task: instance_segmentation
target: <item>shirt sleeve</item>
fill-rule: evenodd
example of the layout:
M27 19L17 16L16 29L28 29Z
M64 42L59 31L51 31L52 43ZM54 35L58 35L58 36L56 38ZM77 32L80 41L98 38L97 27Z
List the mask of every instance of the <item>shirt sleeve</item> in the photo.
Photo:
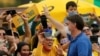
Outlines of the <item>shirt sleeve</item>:
M88 56L89 48L88 44L86 42L82 41L78 43L77 48L78 52L78 56Z
M17 28L17 30L19 34L19 35L23 35L25 33L22 28L22 26L21 26Z
M33 20L31 27L31 31L32 37L35 33L35 30L36 26L41 22L34 22Z
M38 43L38 44L37 48L34 49L32 53L33 56L41 56L42 54L42 49L43 47L41 43Z

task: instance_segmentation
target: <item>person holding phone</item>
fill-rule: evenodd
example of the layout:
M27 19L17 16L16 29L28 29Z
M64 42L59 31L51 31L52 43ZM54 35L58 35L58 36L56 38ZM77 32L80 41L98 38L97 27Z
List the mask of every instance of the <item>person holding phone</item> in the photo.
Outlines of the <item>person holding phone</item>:
M56 56L57 55L58 56L63 55L61 56L65 56L63 51L61 48L59 51L59 53L56 53L59 48L57 45L59 44L55 44L54 41L55 41L52 35L52 29L50 29L48 24L47 19L45 15L41 15L40 17L41 19L41 23L42 29L37 31L36 35L37 33L38 42L37 46L33 51L33 55L31 56ZM64 54L59 54L62 53ZM60 51L61 50L61 53Z
M6 52L8 55L11 55L15 50L16 49L16 45L14 41L14 36L11 35L6 35L6 33L5 30L3 28L0 28L0 31L1 33L0 33L0 40L4 40L4 42L0 44L3 44L2 47L0 46L0 50ZM10 32L9 33L10 33ZM4 43L4 44L3 43ZM8 45L9 44L9 45Z
M89 39L86 35L86 33L85 35L82 31L84 26L84 23L82 19L79 15L75 15L67 17L67 21L66 22L68 26L68 27L71 32L70 36L67 36L66 29L65 31L65 26L57 21L53 18L51 17L48 10L46 6L44 8L44 13L46 17L51 21L49 22L53 22L51 23L55 25L55 26L61 33L64 37L68 37L68 38L71 42L68 49L68 56L92 56L92 45Z
M54 44L54 40L53 37L48 35L49 36L45 36L44 33L45 32L39 32L37 33L38 39L38 43L37 48L34 49L32 53L32 56L66 56L66 55L63 50L61 46L57 46L60 44L56 44L56 46L52 44ZM60 52L57 52L58 51Z

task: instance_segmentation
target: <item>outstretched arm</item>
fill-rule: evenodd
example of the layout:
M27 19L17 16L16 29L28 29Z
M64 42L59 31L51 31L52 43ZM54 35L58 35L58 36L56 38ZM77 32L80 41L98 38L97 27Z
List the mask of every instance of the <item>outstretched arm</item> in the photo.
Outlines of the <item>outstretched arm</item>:
M30 41L31 33L28 23L28 17L25 15L23 15L21 16L24 22L24 30L25 28L24 40L25 42L29 42Z
M66 30L65 31L65 26L61 23L56 20L52 17L51 17L47 8L48 7L44 7L44 12L45 16L49 19L51 23L55 25L55 26L58 30L59 31L60 31L63 36L66 37L67 37Z

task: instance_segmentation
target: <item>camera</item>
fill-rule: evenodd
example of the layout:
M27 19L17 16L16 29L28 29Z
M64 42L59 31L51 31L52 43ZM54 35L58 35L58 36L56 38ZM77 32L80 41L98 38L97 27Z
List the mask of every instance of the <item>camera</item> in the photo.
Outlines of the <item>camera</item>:
M100 36L90 36L90 39L92 43L98 43L98 37Z
M91 35L90 40L92 43L96 43L100 45L100 36L94 35L96 36L92 36Z
M6 11L7 16L9 14L13 15L12 16L16 14L16 11L14 10L10 10Z

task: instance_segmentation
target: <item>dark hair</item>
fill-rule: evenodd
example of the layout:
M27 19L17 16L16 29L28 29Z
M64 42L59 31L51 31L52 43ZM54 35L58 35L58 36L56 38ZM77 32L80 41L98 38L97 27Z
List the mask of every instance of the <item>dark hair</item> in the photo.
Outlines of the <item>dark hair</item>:
M14 27L15 29L15 24L14 23L11 24L13 29Z
M72 23L76 23L76 26L78 30L82 30L84 26L84 22L81 16L77 15L73 15L75 16L67 17L67 20L71 21Z
M15 38L19 38L19 34L17 32L13 32L13 33L15 37Z
M1 27L0 26L0 30L4 30L5 32L5 28Z
M15 56L17 56L17 53L20 52L21 52L22 47L26 45L28 45L28 46L30 45L24 42L21 42L17 44L17 50L15 52Z
M88 25L88 24L84 23L84 27L92 28Z
M4 56L5 55L9 56L6 52L2 51L0 51L0 56Z
M61 35L61 33L58 33L56 37L58 42L60 43Z
M39 36L35 35L34 36L32 39L32 50L35 48L37 48L38 42L38 37Z
M75 7L77 7L77 4L73 1L68 1L70 2L66 3L66 9L67 11L70 6Z
M94 35L100 31L100 29L97 27L96 27L91 30L93 34Z
M91 24L91 27L94 28L98 28L100 26L97 24Z

